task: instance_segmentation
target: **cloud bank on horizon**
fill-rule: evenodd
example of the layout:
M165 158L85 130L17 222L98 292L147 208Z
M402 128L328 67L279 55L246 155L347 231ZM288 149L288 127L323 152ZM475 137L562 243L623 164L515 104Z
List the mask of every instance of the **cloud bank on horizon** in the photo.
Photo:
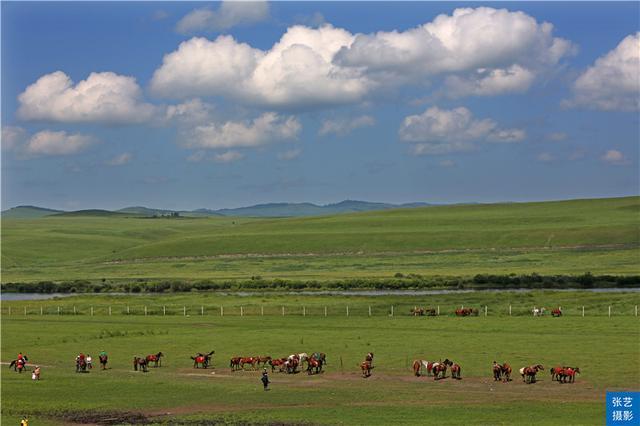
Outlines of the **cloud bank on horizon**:
M182 159L189 162L237 163L247 161L249 152L276 149L279 161L298 160L305 151L301 145L305 139L345 138L383 126L395 127L395 138L386 142L412 156L468 155L493 149L498 143L504 147L533 143L531 124L483 110L482 103L493 99L523 97L545 92L550 81L561 82L569 94L552 105L567 113L585 111L604 114L636 114L640 109L640 32L628 34L608 51L579 68L571 64L583 53L579 43L558 35L558 28L523 11L479 6L457 8L411 28L357 32L324 22L316 26L296 24L287 27L270 47L233 34L234 29L269 24L273 10L267 2L228 2L193 9L177 21L173 30L188 37L156 59L158 64L150 75L121 74L114 70L95 70L74 82L74 70L61 69L41 75L18 94L14 121L2 127L2 148L23 160L53 156L74 156L88 151L104 138L91 135L93 129L146 127L173 132L176 146L191 151ZM623 166L637 163L614 144L596 155L604 165ZM411 108L405 98L422 99L393 123L378 118L378 110L402 101ZM124 152L101 160L107 166L124 166L143 157ZM552 128L544 138L560 145L568 139L566 130ZM556 157L544 151L535 158L547 163ZM447 158L439 163L449 169L457 162ZM316 122L316 130L304 131ZM286 143L290 148L271 148Z

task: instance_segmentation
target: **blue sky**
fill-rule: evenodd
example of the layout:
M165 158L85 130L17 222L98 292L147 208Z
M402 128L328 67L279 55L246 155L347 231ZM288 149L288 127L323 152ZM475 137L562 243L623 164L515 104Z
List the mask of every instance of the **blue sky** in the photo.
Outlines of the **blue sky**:
M135 204L172 209L223 208L270 202L303 202L328 203L348 199L394 202L494 202L638 195L640 7L637 2L534 3L332 2L220 3L124 2L102 3L2 2L2 209L28 203L62 209L117 208Z

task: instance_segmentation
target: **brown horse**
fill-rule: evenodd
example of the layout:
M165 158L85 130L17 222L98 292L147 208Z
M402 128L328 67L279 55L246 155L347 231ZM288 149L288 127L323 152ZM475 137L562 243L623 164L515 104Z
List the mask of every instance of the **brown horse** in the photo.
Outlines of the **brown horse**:
M290 357L284 362L284 366L287 373L289 374L293 374L297 373L297 369L300 363L300 358L296 355L291 357Z
M499 381L501 380L502 372L502 366L500 365L495 361L494 360L492 367L494 381Z
M322 372L322 365L323 365L322 361L311 357L307 359L308 366L307 367L307 372L309 375L313 374L315 369L315 374Z
M194 368L199 368L199 365L202 365L202 368L207 369L211 360L211 356L215 353L215 351L211 351L211 352L207 354L203 354L199 353L194 357L192 355L191 359L194 360Z
M361 370L364 378L370 377L371 375L371 371L374 367L371 361L367 360L364 360L360 365Z
M506 382L512 381L511 380L510 375L511 377L512 370L511 366L507 363L505 361L501 367L503 377L504 377L503 381Z
M425 309L423 308L414 307L414 308L410 310L410 314L413 316L424 316L425 314Z
M452 363L451 366L451 377L454 379L461 380L461 369L460 365L456 363Z
M421 360L414 360L413 364L412 365L413 372L416 377L419 377L420 375L420 371L422 364Z
M244 367L247 363L248 364L250 365L252 370L256 370L257 358L255 357L242 357L240 360L240 366L244 371Z
M106 355L99 355L99 360L101 367L102 370L106 370L107 369L106 367L108 360L108 356Z
M134 371L138 371L147 372L148 370L148 362L146 358L145 358L134 356L133 361L133 365Z
M164 356L162 352L158 352L157 354L151 354L146 356L146 360L149 365L152 361L154 364L154 368L159 367L161 367L161 358Z
M473 315L474 316L478 316L478 310L474 308L460 308L455 310L455 315L458 316L469 316Z
M539 364L531 366L520 368L520 373L522 377L524 382L530 384L536 382L536 375L538 371L543 371L544 367Z
M273 359L269 361L268 362L271 367L272 371L273 372L274 372L276 367L279 367L279 371L283 373L284 366L287 360L287 358L281 358L279 359Z
M555 366L550 369L551 380L559 380L559 375L562 370L564 367L559 366Z
M563 367L557 374L558 378L558 382L563 383L574 383L576 373L580 374L580 369L576 367Z
M450 366L454 364L450 361L451 360L445 359L445 361L441 362L436 362L432 364L431 370L434 377L434 380L442 379L446 378L446 374L447 366Z
M263 366L267 366L265 365L273 358L270 356L265 356L261 357L256 357L257 361L257 365L259 368L261 363Z
M560 308L555 308L557 309L553 309L551 313L552 313L552 317L558 317L562 316L562 312Z
M26 363L27 359L28 358L24 357L23 358L14 360L9 364L9 368L13 367L14 371L16 371L20 373L24 370L26 370Z
M242 358L243 357L234 357L230 359L230 367L232 371L236 371L240 369L240 362Z
M372 352L370 352L368 353L367 354L365 358L365 361L373 362L374 354Z

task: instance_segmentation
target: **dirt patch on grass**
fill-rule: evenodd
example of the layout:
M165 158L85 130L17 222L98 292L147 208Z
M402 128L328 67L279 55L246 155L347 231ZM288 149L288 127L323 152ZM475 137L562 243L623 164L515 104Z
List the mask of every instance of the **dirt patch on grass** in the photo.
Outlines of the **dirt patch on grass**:
M87 410L80 412L67 412L55 417L71 424L94 425L144 425L152 423L150 419L142 413L113 411L97 411Z

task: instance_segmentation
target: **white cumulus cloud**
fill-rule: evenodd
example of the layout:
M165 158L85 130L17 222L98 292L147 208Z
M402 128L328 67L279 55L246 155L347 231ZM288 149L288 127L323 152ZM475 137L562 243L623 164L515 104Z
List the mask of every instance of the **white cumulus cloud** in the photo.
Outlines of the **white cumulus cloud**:
M366 115L359 116L349 119L332 119L324 120L319 131L319 135L325 135L333 133L337 135L343 136L351 132L356 129L363 127L372 126L376 123L373 117Z
M399 129L399 136L401 140L415 143L412 147L412 152L416 155L433 155L474 150L476 142L518 142L523 140L526 136L524 131L519 129L501 129L496 122L490 119L476 119L467 108L461 107L450 110L446 110L435 107L431 107L421 114L405 117Z
M42 155L46 156L69 155L75 154L80 152L90 145L93 141L92 137L80 134L69 134L63 131L52 131L46 130L34 134L27 142L24 150L27 155L38 156Z
M110 160L106 161L106 164L110 166L121 166L126 164L130 162L133 158L131 154L127 152L125 152L110 159Z
M243 154L237 151L226 151L226 152L219 154L215 154L213 158L213 161L220 163L229 163L237 161L242 159L245 156Z
M269 14L269 4L265 1L222 1L219 8L216 11L206 7L194 10L182 18L176 25L176 31L183 34L188 34L198 32L206 32L226 30L235 26L250 24L262 21L268 18Z
M27 120L39 120L61 122L139 123L150 120L155 112L155 106L142 102L142 91L136 82L135 78L116 74L111 72L91 73L87 79L74 84L70 77L63 72L57 71L41 77L34 83L29 86L18 96L19 104L18 114L20 118Z
M190 148L203 149L208 148L212 149L246 147L256 147L275 142L296 139L302 127L298 120L293 116L283 117L275 113L270 112L264 114L249 122L230 121L222 123L211 123L197 126L190 130L185 137L184 145Z
M640 31L623 39L616 48L596 60L594 65L590 67L578 77L573 86L574 98L565 102L566 105L584 107L589 109L608 110L635 111L640 109Z
M17 126L2 126L1 139L0 143L2 150L10 151L15 149L19 147L27 138L27 134L24 128Z
M601 160L608 164L615 165L625 165L629 163L628 159L625 157L623 153L617 150L607 150L601 158Z

